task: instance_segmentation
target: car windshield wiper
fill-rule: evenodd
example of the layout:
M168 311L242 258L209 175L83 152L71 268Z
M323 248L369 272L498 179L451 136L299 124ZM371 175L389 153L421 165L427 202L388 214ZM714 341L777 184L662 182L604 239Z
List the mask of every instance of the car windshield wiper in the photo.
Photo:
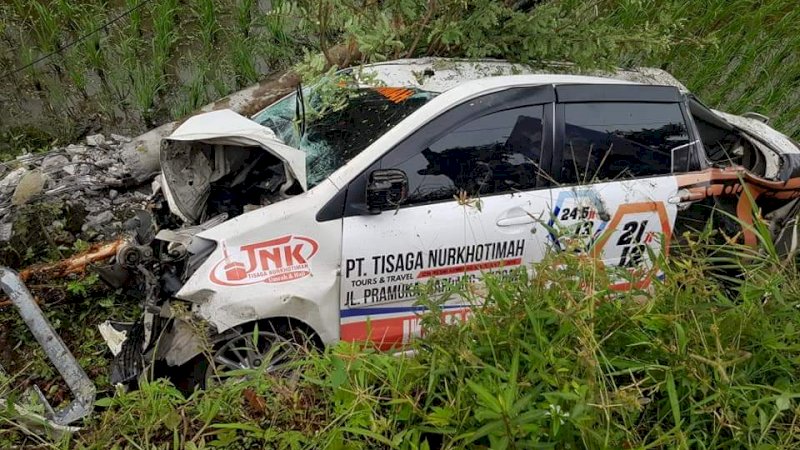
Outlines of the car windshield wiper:
M296 88L295 103L295 122L299 121L300 125L299 130L299 134L300 140L305 135L306 129L306 123L305 104L302 83L298 83Z

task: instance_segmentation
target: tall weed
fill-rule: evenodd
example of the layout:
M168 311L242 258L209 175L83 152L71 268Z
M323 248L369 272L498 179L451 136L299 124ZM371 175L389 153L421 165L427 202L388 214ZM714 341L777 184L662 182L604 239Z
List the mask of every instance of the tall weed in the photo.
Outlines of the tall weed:
M800 444L796 424L800 410L800 315L800 282L795 267L770 265L770 259L752 266L741 260L742 280L759 280L726 288L712 274L717 269L707 257L707 242L690 241L668 261L660 261L665 277L644 290L616 292L609 289L610 280L623 276L576 255L559 254L536 266L532 274L523 270L508 278L487 277L472 319L462 324L443 324L436 315L426 316L426 335L413 343L414 356L396 356L342 343L295 363L299 378L254 374L248 380L220 385L185 399L162 381L146 384L140 392L122 393L102 403L109 408L76 438L76 444L91 446L120 439L189 448L222 448L233 445L279 448L366 448L421 449L560 447L564 448L792 448ZM736 246L740 257L753 258L752 253Z

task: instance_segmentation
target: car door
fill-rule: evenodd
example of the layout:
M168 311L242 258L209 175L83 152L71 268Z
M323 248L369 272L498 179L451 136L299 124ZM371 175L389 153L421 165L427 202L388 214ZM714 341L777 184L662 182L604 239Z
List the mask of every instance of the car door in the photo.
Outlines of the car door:
M433 298L466 289L485 272L509 273L542 257L547 245L546 228L529 214L529 210L544 210L544 202L540 207L532 206L538 190L547 188L546 177L541 177L540 166L552 163L553 86L510 89L480 97L452 108L405 139L348 186L343 231L341 290L341 339L349 341L371 340L383 348L397 346L420 332L419 314L425 308L415 304L421 288ZM408 190L405 202L374 214L367 213L365 192L370 175L379 170L405 174ZM468 316L470 306L463 297L456 295L443 304L444 320L460 320Z
M556 128L556 157L551 171L558 185L553 191L554 203L551 224L569 237L579 235L587 238L589 251L606 265L625 268L614 277L613 289L644 288L658 272L654 267L655 254L668 252L677 213L688 206L677 184L674 174L698 169L697 147L679 91L671 87L626 85L575 85L557 87ZM555 239L557 246L566 246L559 239Z

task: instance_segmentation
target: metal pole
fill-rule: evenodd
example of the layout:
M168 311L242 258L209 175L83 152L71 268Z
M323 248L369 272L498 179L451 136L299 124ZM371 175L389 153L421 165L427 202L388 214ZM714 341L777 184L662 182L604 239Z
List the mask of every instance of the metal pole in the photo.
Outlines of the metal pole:
M57 411L54 411L38 388L36 390L43 404L47 410L46 417L59 425L67 425L84 418L93 411L96 389L94 384L79 365L77 361L48 321L17 273L11 269L0 266L0 287L8 296L39 343L44 349L49 359L64 379L73 396L73 401Z

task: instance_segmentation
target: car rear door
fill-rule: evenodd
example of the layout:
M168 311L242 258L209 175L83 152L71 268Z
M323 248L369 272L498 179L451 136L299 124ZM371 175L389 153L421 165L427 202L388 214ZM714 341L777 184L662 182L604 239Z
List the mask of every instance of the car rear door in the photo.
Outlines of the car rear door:
M510 89L470 100L447 111L405 139L348 186L343 229L341 292L341 339L351 341L371 340L384 349L401 344L420 332L419 313L425 309L415 303L420 288L436 296L464 288L487 272L509 273L542 257L548 244L545 222L535 220L530 211L546 211L547 180L540 174L540 165L551 165L554 98L553 86ZM375 214L367 214L365 192L369 174L378 169L402 170L408 180L408 197L402 205ZM464 319L468 314L470 305L457 295L443 305L446 320Z
M677 185L675 174L698 169L697 145L680 92L673 87L630 85L557 85L555 158L551 171L557 185L553 190L554 203L552 225L568 237L578 235L587 237L591 253L607 265L626 268L628 274L617 279L613 287L619 289L646 286L655 274L652 256L668 250L678 210L688 206ZM559 248L567 244L562 236L553 238Z

